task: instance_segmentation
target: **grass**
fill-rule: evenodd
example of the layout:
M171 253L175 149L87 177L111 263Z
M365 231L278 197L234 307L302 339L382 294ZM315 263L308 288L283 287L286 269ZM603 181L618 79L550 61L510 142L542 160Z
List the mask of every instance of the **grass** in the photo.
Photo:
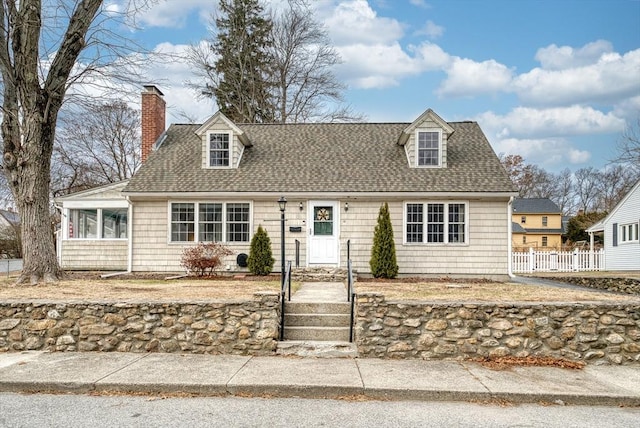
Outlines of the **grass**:
M0 300L17 299L73 300L148 301L184 301L237 300L251 299L255 292L279 292L280 288L279 276L271 276L247 279L221 278L202 279L198 278L184 278L169 280L163 280L164 275L145 278L136 277L132 278L118 277L103 279L97 273L83 275L71 274L69 278L54 284L40 284L36 286L14 286L15 278L1 278L0 283ZM292 290L297 290L301 284L292 283Z
M263 277L217 277L208 279L188 278L165 280L165 274L124 276L102 279L98 273L71 273L68 278L55 284L42 284L35 286L14 286L15 278L0 278L0 301L34 299L61 301L185 301L238 300L251 299L255 292L280 292L280 280L278 275ZM474 302L640 302L640 296L614 294L587 288L566 289L547 286L472 280L467 281L443 279L412 278L386 281L361 279L356 284L356 292L378 292L384 294L387 300L402 300ZM300 283L292 282L292 292L300 288Z
M384 294L387 300L457 301L492 302L582 302L607 301L618 302L640 301L640 297L596 291L587 288L581 289L567 289L548 286L496 282L474 281L463 282L431 281L426 280L421 282L379 281L360 281L355 284L357 293L368 292L376 292Z

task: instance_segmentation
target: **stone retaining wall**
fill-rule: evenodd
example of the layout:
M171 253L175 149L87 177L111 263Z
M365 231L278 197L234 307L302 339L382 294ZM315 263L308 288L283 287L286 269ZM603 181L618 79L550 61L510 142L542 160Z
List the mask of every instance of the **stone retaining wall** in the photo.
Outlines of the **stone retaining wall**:
M270 355L274 352L278 336L279 316L278 294L274 293L256 293L251 300L235 302L171 303L91 303L21 302L16 303L0 302L0 352L30 350L65 351L175 352L194 353L260 355Z
M448 358L471 358L509 356L523 357L530 356L544 356L586 361L590 364L629 364L640 365L640 304L590 303L579 304L561 303L534 303L528 304L492 303L488 304L404 302L387 302L382 295L375 293L362 293L357 295L356 340L360 357L441 359Z
M551 279L556 281L565 282L586 287L610 291L631 294L640 295L640 280L633 278L614 278L592 277L544 277L544 279Z

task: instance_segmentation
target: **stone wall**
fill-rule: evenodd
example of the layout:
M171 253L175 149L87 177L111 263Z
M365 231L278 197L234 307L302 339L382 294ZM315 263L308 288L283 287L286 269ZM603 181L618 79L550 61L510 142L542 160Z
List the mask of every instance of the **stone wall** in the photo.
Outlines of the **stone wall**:
M269 355L274 352L278 336L279 316L278 294L274 293L256 293L252 300L231 302L173 303L92 303L20 302L16 303L0 302L0 352L30 350L66 351L174 352L193 353L261 355Z
M590 364L629 364L640 365L640 304L590 303L579 304L563 303L533 303L519 304L483 303L473 304L461 303L387 302L382 295L375 293L362 293L357 295L356 340L360 357L441 359L450 358L471 358L509 356L523 357L530 356L544 356L584 361Z
M633 278L617 278L613 277L609 278L603 277L568 277L544 277L544 279L550 279L561 282L565 282L586 287L610 291L631 294L640 295L640 280Z

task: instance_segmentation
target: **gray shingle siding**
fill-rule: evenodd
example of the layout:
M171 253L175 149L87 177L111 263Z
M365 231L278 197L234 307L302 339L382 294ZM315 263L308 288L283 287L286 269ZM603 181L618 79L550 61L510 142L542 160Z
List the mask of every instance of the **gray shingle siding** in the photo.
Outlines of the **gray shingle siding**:
M448 168L410 168L403 147L396 143L408 123L312 124L239 124L253 145L245 149L239 167L235 169L201 169L201 140L194 132L200 125L173 125L166 131L166 139L158 150L152 153L124 190L125 193L200 192L306 192L310 193L357 192L434 192L451 193L474 192L513 193L514 187L477 123L473 122L449 123L455 129L448 141Z

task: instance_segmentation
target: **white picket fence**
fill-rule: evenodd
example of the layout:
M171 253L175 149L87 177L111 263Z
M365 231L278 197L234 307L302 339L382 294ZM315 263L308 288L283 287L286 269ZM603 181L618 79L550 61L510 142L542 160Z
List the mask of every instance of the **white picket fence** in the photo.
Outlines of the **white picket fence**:
M595 271L604 270L604 250L592 251L583 251L577 250L571 251L536 251L532 248L527 252L512 252L512 269L514 273L549 272L565 272L588 271Z

